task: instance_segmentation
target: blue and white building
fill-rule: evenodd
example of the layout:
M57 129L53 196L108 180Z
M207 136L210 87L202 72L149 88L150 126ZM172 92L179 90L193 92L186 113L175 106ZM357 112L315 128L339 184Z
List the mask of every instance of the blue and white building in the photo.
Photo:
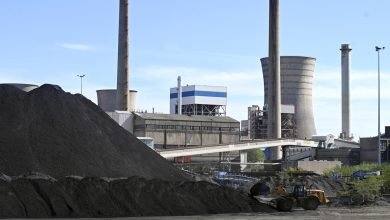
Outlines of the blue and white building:
M194 115L217 116L226 116L227 92L227 87L221 86L192 85L188 85L186 86L182 86L182 94L181 107L183 115ZM179 103L178 96L178 87L170 88L170 114L178 114L178 107Z

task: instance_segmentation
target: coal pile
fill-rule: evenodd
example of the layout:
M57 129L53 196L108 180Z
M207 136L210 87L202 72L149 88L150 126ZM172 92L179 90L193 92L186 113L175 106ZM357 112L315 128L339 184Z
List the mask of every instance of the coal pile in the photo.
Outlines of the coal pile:
M71 175L105 177L123 177L138 176L148 179L157 178L165 180L178 181L185 179L184 175L163 158L121 127L96 105L81 95L74 95L64 92L60 87L46 84L27 93L9 85L0 85L0 172L11 176L15 176L31 172L40 172L58 178Z
M192 182L178 169L121 127L96 105L81 95L74 95L65 92L58 86L44 85L27 93L8 85L0 85L0 218L10 218L33 217L39 218L62 217L106 217L192 215L260 211L274 211L266 205L256 204L245 193L203 181Z
M136 216L151 216L192 215L223 213L252 212L247 196L235 190L219 186L206 182L172 182L155 179L149 180L138 177L112 179L92 177L81 178L77 177L65 177L57 180L41 174L31 174L33 175L21 176L12 178L4 175L0 176L0 218L15 218L30 217L39 218L62 217L113 217Z

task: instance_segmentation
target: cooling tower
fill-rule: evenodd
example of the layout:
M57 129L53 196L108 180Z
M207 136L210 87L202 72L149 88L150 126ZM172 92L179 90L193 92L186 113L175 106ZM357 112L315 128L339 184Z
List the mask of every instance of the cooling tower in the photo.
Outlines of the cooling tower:
M108 112L115 112L116 108L116 100L117 90L113 89L105 89L101 90L97 90L98 105L103 111ZM133 90L129 90L128 97L129 95L129 101L128 106L127 108L129 112L134 112L135 110L136 97L137 91Z
M312 106L312 86L314 74L315 58L298 56L280 56L281 88L281 105L294 105L295 109L296 130L297 138L305 139L305 138L309 139L311 136L316 134L316 131ZM268 95L269 76L268 57L261 59L264 83L264 104L267 105Z

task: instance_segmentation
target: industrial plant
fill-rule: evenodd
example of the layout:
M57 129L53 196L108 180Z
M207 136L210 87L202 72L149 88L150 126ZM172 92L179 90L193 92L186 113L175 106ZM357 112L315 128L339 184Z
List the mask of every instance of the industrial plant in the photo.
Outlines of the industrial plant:
M32 84L12 83L0 84L0 206L0 218L20 217L49 218L97 218L155 216L180 216L231 213L246 213L286 212L290 215L297 210L315 210L321 205L336 206L373 204L390 194L389 179L377 177L390 170L360 170L349 175L344 175L340 167L390 162L390 126L385 126L385 133L381 135L378 121L378 136L365 138L355 141L352 133L350 88L351 68L351 44L341 44L341 129L339 135L317 133L313 104L313 82L315 78L316 58L300 55L280 56L279 27L279 0L269 0L269 23L268 56L259 59L258 76L262 78L257 89L264 89L264 101L241 107L247 111L246 120L239 121L229 116L228 98L232 93L226 85L200 85L191 83L183 85L182 76L177 76L177 85L160 92L166 94L166 102L169 107L169 113L137 111L137 91L130 86L131 80L129 26L129 0L119 0L119 19L117 57L116 88L97 89L97 105L80 94L70 94L57 85L45 84L41 86ZM366 195L369 187L375 188L375 196ZM380 202L390 203L390 197Z
M177 77L177 87L170 88L169 97L170 114L166 114L150 112L136 112L136 97L137 91L129 90L128 84L130 80L128 62L129 53L127 4L121 3L119 19L118 56L117 89L108 89L98 90L98 105L109 115L122 126L142 140L151 140L155 149L177 149L200 146L213 146L227 144L238 144L249 140L294 139L312 140L318 142L318 149L300 146L279 146L269 148L268 159L289 161L304 160L333 160L344 154L346 159L340 159L346 164L354 164L361 159L356 154L360 144L352 141L350 129L350 105L349 96L350 48L348 44L343 44L341 48L342 84L342 127L339 138L329 138L329 135L317 135L313 107L313 82L315 75L315 58L302 56L279 56L279 1L270 1L269 38L269 57L260 58L263 76L264 102L262 106L254 105L248 108L248 119L241 122L241 129L238 121L226 115L227 103L227 87L223 86L199 85L188 85L183 86L181 77ZM230 154L242 161L246 161L245 155L246 151L237 149Z
M317 147L303 146L288 146L284 145L260 149L268 152L265 158L274 161L311 160L331 160L340 159L346 164L355 164L361 161L374 161L368 152L378 153L372 141L366 142L371 138L362 138L360 144L353 141L350 122L350 71L351 67L350 54L351 48L349 44L342 44L340 49L341 53L341 86L342 126L338 137L328 134L317 134L316 129L315 116L313 112L313 81L315 77L315 68L316 58L304 56L281 56L279 49L279 1L270 1L269 10L269 27L268 56L260 59L262 70L264 97L264 103L255 103L247 108L247 119L240 122L227 115L228 88L223 85L197 85L193 84L182 86L182 77L177 77L177 86L169 89L169 114L137 111L136 101L138 92L130 88L131 76L129 62L130 56L129 23L129 1L121 0L119 6L119 14L117 72L117 87L113 89L97 89L97 105L121 126L157 151L167 149L178 149L204 146L211 147L221 145L238 144L259 141L288 139L313 141L317 143ZM230 150L231 160L245 162L246 149ZM388 132L383 136L381 152L384 161L388 160L389 146L384 142ZM12 84L24 91L29 92L39 86L29 84Z

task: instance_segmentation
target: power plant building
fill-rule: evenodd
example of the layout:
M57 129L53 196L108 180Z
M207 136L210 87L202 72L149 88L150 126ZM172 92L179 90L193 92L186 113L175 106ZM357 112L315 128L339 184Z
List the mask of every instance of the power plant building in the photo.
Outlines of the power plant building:
M188 85L180 87L182 88L181 113L184 115L192 115L215 116L226 116L227 92L227 87L221 86L192 85ZM178 94L178 87L170 88L170 114L179 114L178 107L179 103Z
M296 127L296 137L302 139L309 139L316 134L316 131L312 106L312 87L314 74L315 58L299 56L280 56L281 82L281 105L292 105L294 108L294 116ZM261 60L263 72L264 86L264 105L266 109L268 105L269 79L269 73L268 58L262 58Z
M229 117L213 117L209 116L187 115L167 114L145 113L134 113L134 135L142 137L153 137L155 148L171 148L187 146L216 145L220 144L237 143L239 142L240 123L237 121Z
M389 163L390 161L390 126L385 126L385 133L381 135L380 140L380 153L378 154L378 137L372 137L360 138L360 162L363 163L377 163L378 161L378 155L382 155L381 156L381 162L384 163Z

